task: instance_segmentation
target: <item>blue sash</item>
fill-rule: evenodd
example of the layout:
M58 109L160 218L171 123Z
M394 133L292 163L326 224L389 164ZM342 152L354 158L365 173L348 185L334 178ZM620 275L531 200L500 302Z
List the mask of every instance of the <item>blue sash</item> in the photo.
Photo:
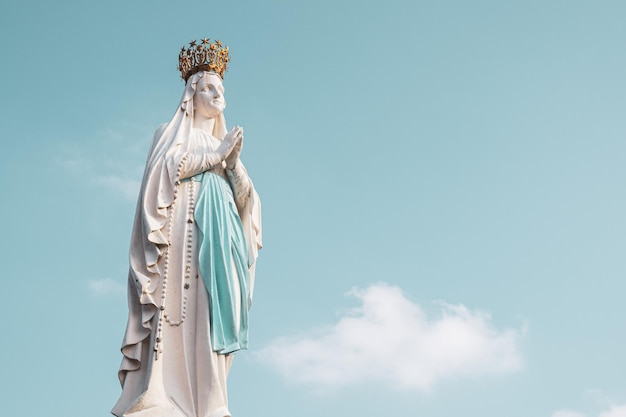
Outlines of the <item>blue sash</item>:
M199 269L208 292L212 349L220 354L228 354L248 347L248 318L250 303L250 282L246 244L241 221L234 200L231 188L227 180L212 172L206 172L195 177L201 181L194 215L199 232ZM239 320L237 324L236 302L239 297L241 307ZM240 291L236 291L234 284L236 278L239 283Z

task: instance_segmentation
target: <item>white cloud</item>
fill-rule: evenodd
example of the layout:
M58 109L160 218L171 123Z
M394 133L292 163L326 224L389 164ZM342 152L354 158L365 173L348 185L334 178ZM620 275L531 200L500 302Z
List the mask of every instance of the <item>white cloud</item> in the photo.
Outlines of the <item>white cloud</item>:
M137 198L140 187L140 183L139 181L121 177L116 175L103 175L96 178L97 184L104 186L113 192L121 195L128 200L133 201Z
M67 156L62 160L60 162L65 168L68 172L74 175L78 176L83 175L91 170L91 163L84 157L73 152L72 156Z
M93 134L93 138L80 144L74 143L68 143L61 147L61 158L59 162L69 174L96 187L103 188L110 192L112 196L118 196L128 201L136 201L145 162L147 148L152 134L142 127L132 124L122 124L121 129L109 129Z
M614 403L613 399L608 395L601 389L597 388L592 388L584 391L584 397L586 400L601 406L609 406Z
M567 410L561 410L554 412L551 417L586 417L585 414L580 413L575 411Z
M626 405L617 406L613 405L607 410L600 413L597 417L626 417ZM584 413L579 412L570 410L560 410L553 413L551 417L587 417Z
M621 405L623 406L611 406L609 410L607 411L602 412L599 416L600 417L626 417L626 405Z
M119 282L115 280L108 278L102 279L94 279L89 281L89 287L92 293L98 296L106 296L110 295L115 296L124 296L126 292L126 286Z
M518 345L523 330L499 330L494 327L488 313L470 310L464 306L441 303L442 315L437 318L429 318L418 305L407 299L400 288L382 283L361 290L353 290L349 294L361 299L362 305L346 314L332 327L303 336L279 338L256 354L259 359L268 363L290 381L322 387L338 387L365 381L384 381L396 387L411 390L428 391L439 380L519 371L523 367Z

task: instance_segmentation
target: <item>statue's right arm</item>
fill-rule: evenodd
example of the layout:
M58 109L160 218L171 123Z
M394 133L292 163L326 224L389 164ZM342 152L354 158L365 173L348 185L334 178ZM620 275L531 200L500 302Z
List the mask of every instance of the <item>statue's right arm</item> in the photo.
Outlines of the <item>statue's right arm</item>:
M196 154L186 153L181 160L181 167L179 171L179 180L185 179L206 171L222 163L225 157L217 152L213 152L204 154Z
M237 141L237 137L229 136L227 135L221 143L219 147L213 152L198 154L188 152L183 155L179 163L178 176L178 180L185 179L206 171L221 164L231 152Z

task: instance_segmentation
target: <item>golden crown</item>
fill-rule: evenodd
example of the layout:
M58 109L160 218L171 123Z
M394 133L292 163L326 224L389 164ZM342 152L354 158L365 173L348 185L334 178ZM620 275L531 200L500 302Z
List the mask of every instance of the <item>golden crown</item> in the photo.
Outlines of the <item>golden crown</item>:
M179 64L178 69L181 73L182 78L186 82L190 76L199 71L212 71L217 73L223 78L226 71L229 58L229 46L223 47L219 39L211 43L209 39L205 38L198 43L195 40L190 42L188 48L182 46L179 56Z

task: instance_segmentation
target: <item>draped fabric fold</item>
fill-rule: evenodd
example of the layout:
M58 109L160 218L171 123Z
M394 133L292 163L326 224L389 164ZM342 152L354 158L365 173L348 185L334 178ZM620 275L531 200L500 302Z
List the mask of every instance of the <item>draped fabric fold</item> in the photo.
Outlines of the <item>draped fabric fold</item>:
M199 241L199 269L209 295L210 304L211 336L213 350L221 354L231 353L248 347L248 317L250 293L250 283L246 242L241 222L234 202L231 188L224 178L206 171L202 176L198 200L196 204L195 217L200 232Z

